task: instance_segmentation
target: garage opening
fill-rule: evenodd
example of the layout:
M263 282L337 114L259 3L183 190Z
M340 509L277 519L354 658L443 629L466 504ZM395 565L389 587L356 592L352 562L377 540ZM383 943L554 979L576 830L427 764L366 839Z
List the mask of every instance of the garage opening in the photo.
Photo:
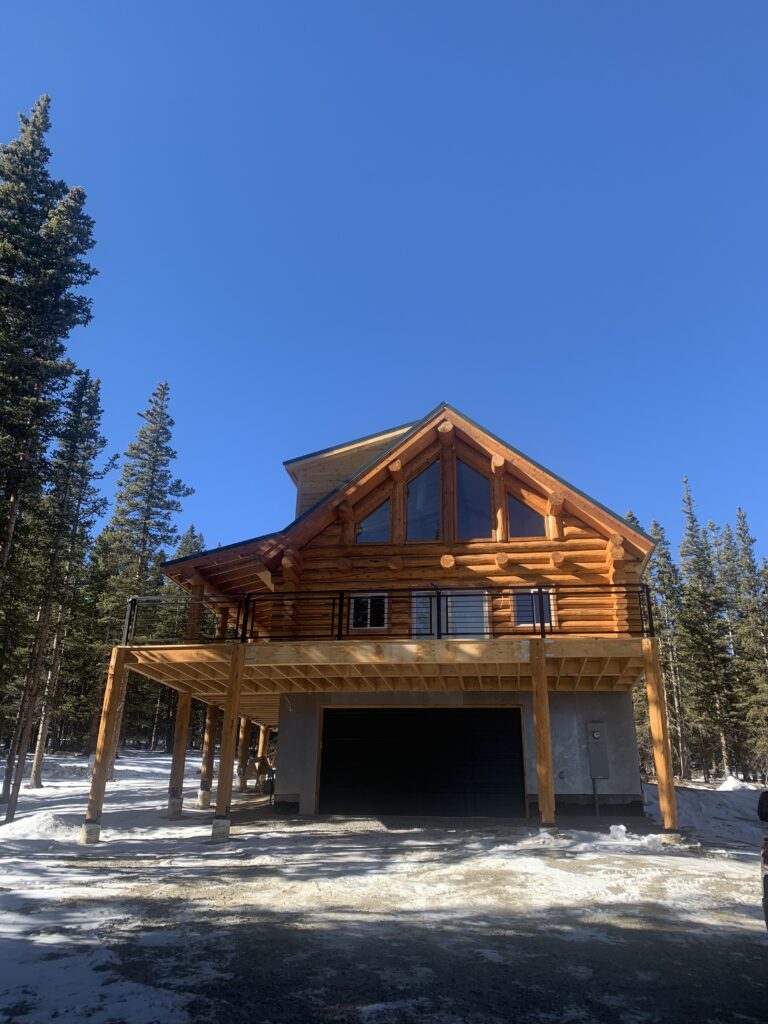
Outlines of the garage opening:
M407 708L385 709L323 709L319 810L326 814L432 815L518 817L526 815L521 712L516 708Z

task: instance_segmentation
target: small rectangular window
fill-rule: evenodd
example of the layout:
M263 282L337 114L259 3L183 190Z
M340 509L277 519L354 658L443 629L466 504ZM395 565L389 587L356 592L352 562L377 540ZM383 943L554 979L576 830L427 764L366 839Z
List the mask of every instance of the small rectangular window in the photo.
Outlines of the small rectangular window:
M543 590L533 589L529 591L514 591L512 595L512 621L514 626L521 627L531 627L540 628L543 613L544 626L552 628L552 602L549 590Z
M350 597L350 628L354 630L382 629L387 627L387 594L359 594Z

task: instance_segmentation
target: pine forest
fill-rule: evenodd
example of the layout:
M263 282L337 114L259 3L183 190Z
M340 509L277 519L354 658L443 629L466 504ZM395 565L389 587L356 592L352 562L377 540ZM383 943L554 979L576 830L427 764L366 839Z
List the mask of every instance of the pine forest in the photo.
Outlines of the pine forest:
M127 596L161 594L174 586L162 575L161 562L203 549L204 538L191 524L184 529L183 501L192 489L175 476L170 387L161 380L150 396L136 396L136 408L144 404L135 438L120 457L112 453L101 430L100 382L68 357L65 341L75 328L87 326L93 313L86 286L98 272L88 259L95 240L84 192L50 176L49 99L44 95L21 120L17 137L0 149L0 590L0 750L5 763L2 796L6 820L12 820L25 788L44 786L44 751L67 751L87 756L94 746L110 649L121 637ZM683 541L675 553L660 523L640 524L658 543L647 570L661 652L676 776L712 779L734 772L765 781L768 770L768 563L758 557L745 510L736 507L732 523L701 522L687 479L682 486ZM154 749L168 749L174 730L174 694L137 676L130 681L122 722L122 742ZM644 687L636 687L635 704L642 765L646 776L653 774ZM193 722L192 739L201 740L203 721ZM117 482L108 498L106 477Z

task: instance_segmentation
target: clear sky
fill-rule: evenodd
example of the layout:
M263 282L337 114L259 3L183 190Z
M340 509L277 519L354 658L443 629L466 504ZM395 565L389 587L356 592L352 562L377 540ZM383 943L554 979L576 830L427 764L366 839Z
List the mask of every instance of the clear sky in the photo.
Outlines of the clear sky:
M768 219L768 5L763 0L666 2L398 2L96 2L39 0L3 5L0 50L0 139L16 134L16 116L45 91L52 95L54 171L85 188L96 224L94 322L71 337L72 357L102 378L109 446L122 452L139 424L135 416L159 378L171 381L179 475L197 489L184 511L213 546L280 528L293 517L293 493L282 460L418 418L444 399L621 513L631 506L645 525L655 516L678 538L681 477L688 472L702 519L728 520L742 503L767 554L766 418Z

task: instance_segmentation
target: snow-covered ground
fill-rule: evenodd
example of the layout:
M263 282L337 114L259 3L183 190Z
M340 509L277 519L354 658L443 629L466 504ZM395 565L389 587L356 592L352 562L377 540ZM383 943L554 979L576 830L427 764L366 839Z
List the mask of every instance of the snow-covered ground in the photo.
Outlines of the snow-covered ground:
M209 843L211 814L193 809L199 754L188 759L185 816L180 822L163 818L170 760L164 755L136 753L120 758L116 779L108 788L101 845L85 848L76 843L88 789L87 765L75 758L48 758L44 790L22 793L17 821L0 829L0 1021L14 1024L86 1021L97 1024L325 1022L372 1024L479 1024L583 1022L752 1021L764 1024L768 1002L765 968L768 944L759 903L758 848L765 828L755 818L757 790L734 782L719 790L705 787L678 790L681 823L691 842L682 847L664 845L659 834L636 835L618 820L603 834L581 829L550 835L500 822L415 824L411 819L314 820L274 818L249 794L235 799L255 816L234 826L230 844ZM647 787L646 800L653 811L656 787Z

